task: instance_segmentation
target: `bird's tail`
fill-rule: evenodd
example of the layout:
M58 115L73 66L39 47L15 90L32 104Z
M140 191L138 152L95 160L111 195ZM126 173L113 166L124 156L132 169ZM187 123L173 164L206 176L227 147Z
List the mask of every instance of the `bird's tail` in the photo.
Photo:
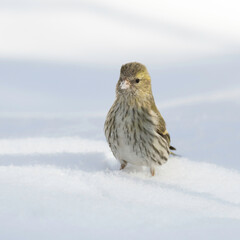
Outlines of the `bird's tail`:
M175 152L170 151L170 153L171 155L180 157L182 156L174 153ZM170 145L169 149L175 151L176 149L176 148Z
M170 145L169 149L170 147L170 150L176 150L176 148Z

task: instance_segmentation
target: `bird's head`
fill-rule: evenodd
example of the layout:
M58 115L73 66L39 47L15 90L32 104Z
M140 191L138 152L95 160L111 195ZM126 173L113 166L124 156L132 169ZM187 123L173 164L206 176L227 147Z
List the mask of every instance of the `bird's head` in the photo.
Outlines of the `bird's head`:
M135 62L133 62L122 65L120 72L120 77L116 87L116 91L117 95L125 95L141 97L145 97L149 95L152 95L151 84L151 79L149 74L146 68L143 64Z

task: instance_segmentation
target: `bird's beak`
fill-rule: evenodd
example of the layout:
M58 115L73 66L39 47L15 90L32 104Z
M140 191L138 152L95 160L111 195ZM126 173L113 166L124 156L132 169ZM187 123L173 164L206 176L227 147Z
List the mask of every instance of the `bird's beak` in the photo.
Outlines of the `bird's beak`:
M120 88L123 89L128 89L130 87L130 83L128 79L123 80L120 84Z

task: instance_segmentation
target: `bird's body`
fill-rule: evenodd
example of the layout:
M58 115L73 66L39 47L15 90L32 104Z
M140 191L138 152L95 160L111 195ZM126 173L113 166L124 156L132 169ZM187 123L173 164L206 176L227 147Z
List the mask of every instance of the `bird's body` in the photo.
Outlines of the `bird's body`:
M165 122L158 110L155 104L151 89L151 82L150 77L144 65L137 63L130 63L122 66L121 73L116 89L116 99L107 116L105 123L105 136L114 155L121 163L121 168L125 167L128 162L134 165L149 166L151 170L152 175L154 175L156 165L161 165L167 161L170 153L170 137L166 129Z

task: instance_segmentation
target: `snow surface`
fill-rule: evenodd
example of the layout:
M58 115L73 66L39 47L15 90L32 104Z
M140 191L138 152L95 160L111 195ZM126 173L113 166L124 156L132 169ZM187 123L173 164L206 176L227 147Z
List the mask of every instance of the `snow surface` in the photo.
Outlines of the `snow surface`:
M236 240L239 233L240 215L240 171L205 162L190 160L184 157L171 157L168 163L157 169L157 175L152 178L148 168L128 166L124 171L119 171L119 164L112 155L102 134L100 138L96 139L97 134L90 136L96 122L103 124L104 117L70 115L64 118L60 113L55 116L26 115L22 114L5 114L0 117L7 128L10 123L15 126L14 135L6 137L2 136L0 140L0 220L1 226L0 239L113 239L131 238L148 239L163 238L172 239L211 239L215 238L222 239L229 237ZM29 121L37 127L43 125L49 136L42 136L36 132L32 132ZM69 127L74 119L80 122L89 122L74 128L74 133L78 132L78 136L70 134ZM23 133L17 131L27 126L31 131ZM55 135L68 132L69 136L64 136ZM57 126L50 125L53 120ZM19 126L15 123L23 121ZM98 127L100 133L104 131ZM43 127L40 132L44 134ZM59 124L60 120L65 122Z
M174 144L182 158L173 157L164 165L158 169L156 177L151 177L148 168L128 166L124 171L119 171L119 163L114 159L104 138L103 127L106 111L88 113L84 112L75 113L63 112L62 113L8 112L0 114L0 222L1 226L0 239L113 239L154 239L158 238L175 239L238 239L240 231L240 166L238 153L240 134L239 123L240 119L238 87L237 88L202 93L159 101L158 106L165 118Z

